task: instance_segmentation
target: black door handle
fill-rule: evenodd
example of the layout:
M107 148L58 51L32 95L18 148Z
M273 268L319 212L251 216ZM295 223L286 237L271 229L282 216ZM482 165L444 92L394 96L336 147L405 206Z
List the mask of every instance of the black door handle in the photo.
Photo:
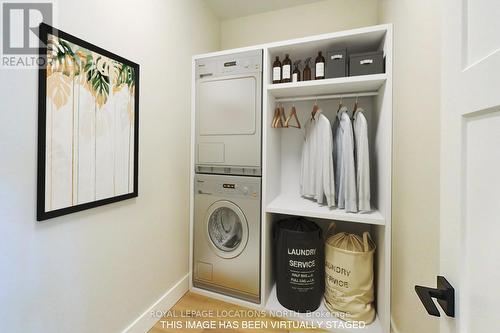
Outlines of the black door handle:
M455 317L455 310L454 289L448 281L442 276L437 276L437 287L436 289L420 286L415 286L415 290L417 294L424 306L427 311L430 315L440 317L439 311L434 302L431 298L436 298L439 304L448 317Z

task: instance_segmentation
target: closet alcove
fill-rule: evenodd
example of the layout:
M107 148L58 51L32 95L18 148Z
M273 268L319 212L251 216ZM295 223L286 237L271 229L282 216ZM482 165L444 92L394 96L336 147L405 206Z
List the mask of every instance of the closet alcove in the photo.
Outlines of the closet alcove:
M287 311L277 301L273 271L273 229L276 221L288 216L303 216L316 222L325 230L334 220L339 230L354 231L369 231L377 247L375 254L375 303L377 314L375 322L363 328L350 327L338 320L321 316L326 310L323 304L314 314L292 314L289 319L312 322L338 322L331 330L337 332L361 332L390 333L391 209L392 158L392 24L369 27L278 42L196 56L193 61L197 59L258 49L263 50L262 167L261 284L261 303L257 305L190 286L191 290L213 297L245 306L272 311ZM343 210L324 206L303 198L299 195L300 163L304 133L304 126L309 118L315 100L332 124L337 111L340 95L344 104L351 112L357 95L359 104L365 111L369 126L371 177L371 203L373 210L367 213L347 213ZM273 84L271 74L273 61L277 55L282 59L288 53L292 60L316 56L318 51L345 48L351 53L383 50L385 59L385 73L379 74ZM302 128L271 128L276 104L282 101L287 116L295 105ZM192 102L192 125L194 128L194 96ZM193 215L191 206L191 227ZM189 262L192 268L192 254ZM192 157L195 150L192 145ZM193 197L193 185L190 193Z

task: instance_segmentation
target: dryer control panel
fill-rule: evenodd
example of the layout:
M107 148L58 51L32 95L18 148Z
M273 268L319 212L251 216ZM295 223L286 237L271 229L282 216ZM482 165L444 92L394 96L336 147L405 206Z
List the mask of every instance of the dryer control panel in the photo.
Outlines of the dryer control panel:
M195 61L196 66L195 70L196 75L196 79L234 75L248 73L262 72L262 50L258 50L254 51L251 51L229 55L210 58L199 59Z
M195 195L211 195L222 196L228 198L234 197L241 198L251 198L260 199L260 178L254 177L237 177L213 175L197 175L195 178Z

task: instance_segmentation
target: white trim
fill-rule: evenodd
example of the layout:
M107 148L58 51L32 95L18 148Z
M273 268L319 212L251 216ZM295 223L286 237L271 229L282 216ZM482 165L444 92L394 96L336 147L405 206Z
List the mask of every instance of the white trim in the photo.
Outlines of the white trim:
M347 30L334 32L292 39L281 41L260 44L251 46L229 49L202 54L194 55L192 58L193 60L217 56L221 56L226 55L262 49L268 49L283 46L288 46L305 43L312 41L318 41L352 36L379 31L382 32L387 31L391 28L392 24L382 24L380 25L371 26Z
M194 58L192 58L191 89L191 103L190 126L190 178L189 185L190 185L189 192L189 205L190 209L189 214L189 266L188 271L190 276L191 276L193 269L194 255L193 251L194 237L194 198L195 156L196 147L195 144L195 111L196 97L195 93L196 83L196 62ZM191 278L189 277L189 289L191 290L193 286Z
M190 291L200 295L208 297L222 301L240 306L258 310L259 309L263 309L264 305L261 298L261 303L254 303L243 300L226 295L215 292L192 286L190 289Z
M149 331L160 319L160 318L151 315L151 312L156 311L167 311L188 291L189 287L189 273L183 277L143 313L126 328L121 333L144 333Z
M373 92L350 93L344 94L340 94L318 95L313 95L297 97L289 97L277 98L276 97L275 102L280 102L303 101L317 100L328 99L336 99L360 97L376 96L379 94L377 90Z
M392 333L400 333L399 329L398 329L396 324L395 323L393 316L391 314L391 321L390 319L391 324L390 331Z

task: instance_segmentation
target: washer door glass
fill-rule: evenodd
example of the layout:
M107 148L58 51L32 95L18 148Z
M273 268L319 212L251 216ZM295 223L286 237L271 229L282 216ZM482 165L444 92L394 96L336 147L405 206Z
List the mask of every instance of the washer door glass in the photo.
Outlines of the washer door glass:
M240 254L246 245L248 234L248 226L245 217L239 208L229 201L220 201L215 203L210 207L207 218L207 230L210 241L213 246L216 253L220 256L226 258L231 258Z

